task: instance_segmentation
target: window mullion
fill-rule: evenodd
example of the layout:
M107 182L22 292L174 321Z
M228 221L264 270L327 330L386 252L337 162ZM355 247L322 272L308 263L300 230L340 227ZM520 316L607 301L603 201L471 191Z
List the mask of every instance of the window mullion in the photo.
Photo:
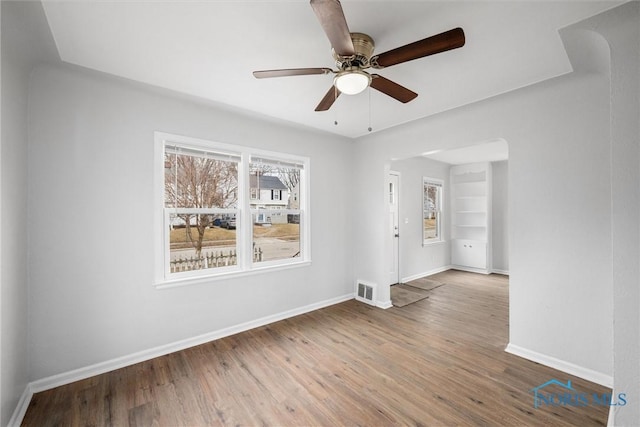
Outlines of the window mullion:
M243 270L247 270L251 268L253 252L252 243L252 215L250 207L250 184L249 173L250 169L249 165L250 155L243 155L239 167L238 176L239 174L239 188L241 188L239 196L239 204L241 221L240 223L238 243L239 264L241 265Z

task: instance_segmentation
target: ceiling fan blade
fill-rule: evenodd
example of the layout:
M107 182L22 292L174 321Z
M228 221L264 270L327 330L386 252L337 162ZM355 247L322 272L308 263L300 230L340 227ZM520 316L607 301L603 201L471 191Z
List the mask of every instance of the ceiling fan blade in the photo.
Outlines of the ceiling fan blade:
M378 69L394 65L461 47L465 44L465 36L462 28L456 28L446 32L420 40L392 50L382 53L371 58L371 62L373 67Z
M315 111L327 111L332 106L336 99L340 96L341 92L333 85L325 95L316 108Z
M290 76L309 75L324 74L328 74L332 72L332 70L328 68L301 68L297 69L286 69L272 70L254 71L253 73L254 77L259 78L264 78L283 77Z
M375 89L403 103L406 103L412 100L418 96L418 94L388 79L377 74L372 74L372 78L370 86Z
M310 3L322 27L330 42L332 47L337 54L341 56L350 56L355 54L355 51L349 30L340 1L338 0L311 0Z

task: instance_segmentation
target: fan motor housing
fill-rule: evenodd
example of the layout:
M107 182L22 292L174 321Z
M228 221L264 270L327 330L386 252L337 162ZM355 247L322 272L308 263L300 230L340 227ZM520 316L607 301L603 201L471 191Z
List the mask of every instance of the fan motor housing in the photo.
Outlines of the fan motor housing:
M354 47L355 55L351 56L341 56L332 51L338 69L342 70L354 67L361 68L367 68L371 65L369 62L374 50L375 46L373 39L369 36L363 33L350 33L352 41Z

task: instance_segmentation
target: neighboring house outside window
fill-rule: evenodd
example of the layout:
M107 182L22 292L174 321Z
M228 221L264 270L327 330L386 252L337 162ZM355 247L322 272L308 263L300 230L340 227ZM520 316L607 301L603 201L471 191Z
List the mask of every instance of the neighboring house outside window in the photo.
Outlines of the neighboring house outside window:
M296 199L303 200L307 195L299 190L306 187L305 166L309 159L279 153L275 153L156 132L157 189L156 196L159 213L157 217L158 232L156 284L162 285L175 281L240 273L259 267L272 267L309 262L309 227L305 217L306 207L304 203L289 204L290 189L296 188Z
M287 202L289 191L285 184L282 182L278 176L273 176L257 173L250 174L250 184L251 192L256 193L257 197L251 199L251 209L279 209L286 208L288 204Z
M292 209L298 209L299 207L299 196L300 192L299 188L299 184L296 184L292 189L290 194L288 203L288 207Z

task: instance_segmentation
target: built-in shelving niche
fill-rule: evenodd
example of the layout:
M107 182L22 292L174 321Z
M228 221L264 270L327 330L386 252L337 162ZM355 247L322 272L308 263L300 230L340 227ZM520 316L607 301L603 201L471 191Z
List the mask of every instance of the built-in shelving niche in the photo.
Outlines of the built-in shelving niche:
M451 166L451 190L452 216L451 220L452 252L452 263L455 268L474 272L489 273L491 262L490 258L491 250L491 163L476 163L472 164Z

